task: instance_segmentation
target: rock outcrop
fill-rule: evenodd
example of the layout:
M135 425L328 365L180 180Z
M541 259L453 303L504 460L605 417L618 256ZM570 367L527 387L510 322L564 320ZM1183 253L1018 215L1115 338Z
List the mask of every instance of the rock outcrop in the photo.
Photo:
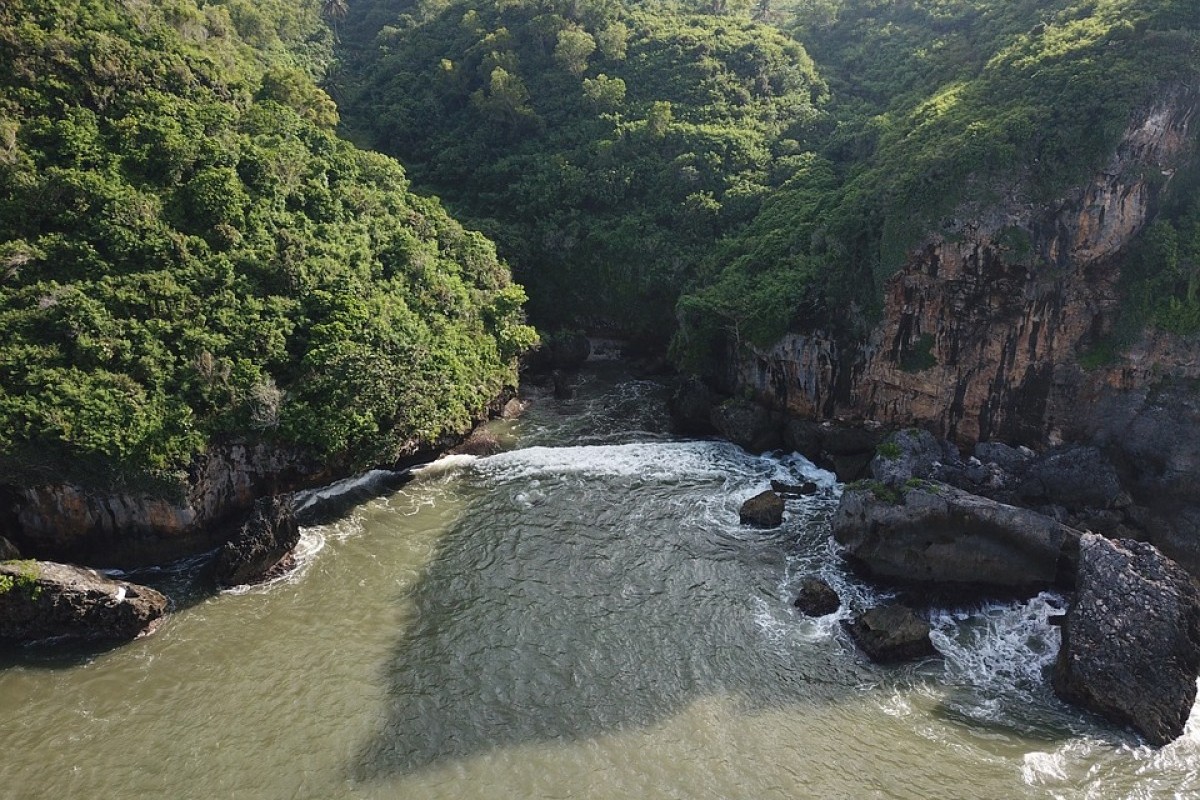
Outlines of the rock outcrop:
M1079 532L1042 515L973 495L943 484L916 481L912 486L893 487L875 483L850 486L844 492L832 522L834 538L846 548L846 557L875 579L938 591L992 594L1031 594L1069 579Z
M260 498L255 504L252 514L234 535L223 545L216 559L216 580L220 585L231 586L258 582L268 577L272 570L289 556L299 540L299 527L296 519L293 498L290 494Z
M803 583L794 602L795 607L806 615L817 617L835 613L840 608L841 602L835 590L822 580L814 578L809 578Z
M1081 539L1076 597L1063 624L1063 642L1053 675L1053 686L1059 697L1135 729L1154 745L1168 744L1182 733L1196 697L1196 681L1200 668L1200 595L1188 574L1149 544L1125 540L1113 541L1088 533Z
M0 640L27 642L58 638L75 640L120 641L132 639L149 630L167 611L168 599L155 590L124 581L110 579L92 570L53 562L35 561L7 561L0 564Z
M785 448L801 454L820 467L834 472L840 481L849 482L864 478L868 473L869 465L885 432L879 428L853 424L843 424L829 421L821 422L803 419L790 419L783 426L783 443Z
M902 605L887 605L873 608L844 624L854 641L872 661L879 663L891 663L918 659L937 654L936 649L931 642L929 625L909 608Z
M878 481L890 486L900 486L912 478L924 479L929 478L945 456L942 443L926 430L908 429L893 433L880 443L870 464L871 475Z
M670 397L668 406L673 430L679 434L687 436L700 436L712 434L716 431L712 422L712 410L718 402L718 397L705 382L698 377L692 376L681 381L675 388Z
M739 517L741 524L761 528L773 528L781 525L785 508L785 501L781 496L773 491L768 490L746 500L742 505L739 511Z

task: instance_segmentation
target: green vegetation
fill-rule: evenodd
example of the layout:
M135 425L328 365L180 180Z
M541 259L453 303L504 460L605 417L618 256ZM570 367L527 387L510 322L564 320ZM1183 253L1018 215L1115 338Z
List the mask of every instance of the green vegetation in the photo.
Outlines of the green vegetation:
M492 236L532 292L534 318L554 326L607 322L660 339L675 330L674 354L685 366L702 371L720 361L728 345L769 344L785 332L821 329L839 336L859 337L878 318L884 281L901 266L910 247L933 230L954 231L949 215L966 202L984 206L1006 196L1041 203L1101 168L1134 109L1165 84L1194 82L1200 62L1200 6L1190 0L783 0L773 3L703 3L686 0L355 0L342 27L347 60L333 82L349 134L404 159L418 184L442 194L453 209ZM1170 329L1192 329L1200 320L1176 285L1151 318ZM1008 258L1036 269L1028 234L1013 227L998 242ZM904 369L923 370L936 363L923 339L906 356Z
M402 159L418 183L440 194L452 209L494 238L530 292L533 319L550 326L608 322L664 342L674 329L674 305L718 240L751 220L770 191L802 165L795 155L798 144L782 135L787 128L813 118L826 90L803 48L780 31L754 22L724 3L698 5L580 0L507 0L481 3L468 0L355 0L341 31L349 51L345 67L334 79L350 134Z
M901 353L899 367L906 372L919 372L932 367L938 363L933 351L935 340L931 333L923 333Z
M548 328L612 325L656 343L673 338L676 359L695 370L711 369L732 346L769 344L788 330L860 337L877 318L884 283L923 235L956 230L951 211L1008 197L1042 203L1102 166L1134 109L1163 86L1194 83L1200 72L1200 6L1192 0L781 0L771 3L652 0L8 0L0 6L0 469L9 483L69 479L85 483L177 487L195 456L226 440L270 441L351 466L389 460L413 442L462 429L515 375L515 357L536 338L523 319L524 290L511 281L497 248L532 290L531 313ZM1173 179L1158 220L1135 247L1123 276L1128 313L1084 359L1099 364L1145 323L1184 333L1200 331L1199 168ZM339 139L336 132L404 159L415 182L489 237L463 229L434 198L416 196L398 163ZM998 241L1007 258L1038 270L1028 234L1013 226ZM901 355L904 370L933 367L932 337L920 336Z
M886 460L894 460L900 458L901 454L901 449L899 443L892 439L889 439L879 444L876 450L877 455Z
M1123 347L1131 343L1148 324L1181 335L1200 334L1200 197L1195 188L1200 182L1200 163L1193 163L1187 173L1175 176L1162 201L1158 217L1137 240L1122 265L1121 289L1126 301L1112 330L1081 355L1079 362L1088 369L1115 364Z
M1 562L11 567L16 567L17 571L16 575L0 574L0 596L12 591L19 591L36 600L42 593L42 588L38 583L41 574L36 562L31 560L17 560L19 561Z
M1200 62L1200 6L1187 0L1014 0L915 0L899 4L864 0L825 0L794 3L790 23L818 64L834 98L817 124L792 134L810 150L808 172L795 176L767 201L758 217L740 233L725 239L711 261L711 276L680 301L681 355L698 367L728 339L767 344L788 330L821 329L858 336L874 322L882 300L882 283L902 265L906 252L964 201L986 205L1013 188L1025 191L1027 201L1043 201L1102 166L1135 109L1162 86L1195 80ZM1153 314L1160 324L1186 330L1195 318L1184 300L1167 300ZM1014 261L1024 262L1031 256L1019 230L1000 242ZM933 366L930 358L910 361L907 370Z
M534 339L522 316L523 290L512 283L491 242L453 222L436 201L410 194L405 174L393 160L359 150L333 135L338 110L312 79L326 69L333 42L316 0L172 0L158 4L109 0L8 0L0 5L0 470L6 482L75 480L95 484L177 486L195 455L224 439L273 441L353 466L387 460L408 442L463 428L515 375L515 356Z

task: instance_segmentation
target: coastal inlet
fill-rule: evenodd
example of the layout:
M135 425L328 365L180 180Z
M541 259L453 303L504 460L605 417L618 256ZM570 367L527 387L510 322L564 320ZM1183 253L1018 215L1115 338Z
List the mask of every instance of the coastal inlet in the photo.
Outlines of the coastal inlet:
M931 615L937 656L893 668L870 664L853 646L840 624L849 614L887 599L848 573L829 533L842 485L797 455L752 455L726 442L667 434L664 387L602 363L582 373L569 400L538 393L523 418L492 430L511 449L489 457L453 456L426 467L400 489L352 488L364 498L336 520L303 528L297 570L264 585L189 598L189 564L129 576L168 592L178 607L156 634L113 650L11 649L0 657L0 747L5 755L0 797L478 798L931 798L961 786L980 798L1188 797L1200 792L1200 733L1191 724L1182 738L1158 751L1055 698L1049 682L1064 599L1048 592L1023 601ZM814 493L787 498L783 526L767 531L741 526L737 510L772 482L816 484ZM802 584L822 577L843 599L835 614L808 619L791 605Z

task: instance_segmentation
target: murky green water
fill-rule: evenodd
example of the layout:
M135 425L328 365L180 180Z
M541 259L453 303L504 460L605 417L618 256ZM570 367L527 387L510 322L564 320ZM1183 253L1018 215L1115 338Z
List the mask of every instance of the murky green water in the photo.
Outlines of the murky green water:
M303 568L277 584L217 596L189 595L186 571L152 576L181 598L181 608L156 635L108 652L63 654L28 649L0 655L0 797L7 798L1064 798L1193 797L1200 794L1200 731L1157 753L1057 702L1042 675L1057 646L1057 632L1046 622L1054 597L934 619L942 659L896 669L875 668L858 657L832 618L807 621L789 607L797 584L811 573L827 577L853 605L871 601L871 590L843 574L824 525L837 500L832 478L800 460L751 457L724 443L676 441L664 434L661 388L603 367L586 376L576 401L538 400L525 419L505 430L522 448L487 459L452 458L424 471L414 481L354 506L337 521L305 529ZM737 527L737 506L773 478L821 482L819 496L789 503L789 522L778 534L751 533Z

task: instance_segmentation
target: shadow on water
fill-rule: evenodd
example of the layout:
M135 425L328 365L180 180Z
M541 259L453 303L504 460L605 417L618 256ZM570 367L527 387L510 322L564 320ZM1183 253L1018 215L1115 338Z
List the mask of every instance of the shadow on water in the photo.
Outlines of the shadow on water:
M660 481L631 469L616 475L551 471L510 477L499 471L484 476L489 462L480 462L463 477L480 488L475 500L442 539L421 580L402 601L412 612L386 669L390 703L382 729L364 746L351 772L356 780L379 779L518 744L578 740L645 726L669 717L705 695L728 694L754 710L834 701L857 691L860 684L911 678L911 671L882 674L847 654L844 642L827 637L799 638L778 620L802 626L778 592L787 541L744 537L736 529L736 508L726 507L728 488L712 476ZM713 507L732 520L732 529L713 522Z

